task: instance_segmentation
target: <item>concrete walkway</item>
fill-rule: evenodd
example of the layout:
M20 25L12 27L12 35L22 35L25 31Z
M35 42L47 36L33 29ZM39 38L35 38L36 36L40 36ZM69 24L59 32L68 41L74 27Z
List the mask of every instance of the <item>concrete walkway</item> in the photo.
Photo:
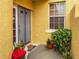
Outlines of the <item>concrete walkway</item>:
M28 55L28 59L63 59L61 55L60 56L59 52L53 49L47 49L46 46L42 45L41 45L37 47Z

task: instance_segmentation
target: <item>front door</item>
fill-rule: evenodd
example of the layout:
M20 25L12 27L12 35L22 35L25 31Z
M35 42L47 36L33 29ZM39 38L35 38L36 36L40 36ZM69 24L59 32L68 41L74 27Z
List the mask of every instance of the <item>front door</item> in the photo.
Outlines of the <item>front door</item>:
M31 37L30 28L31 30L30 25L31 27L30 22L30 18L31 20L30 15L30 10L26 9L22 7L18 7L18 38L20 43L21 41L25 43L29 42L31 38Z
M17 9L16 7L14 11L17 13L14 13L15 17L15 19L14 19L16 23L14 23L15 27L14 28L15 31L13 31L15 35L12 36L15 38L13 38L16 43L21 42L25 43L30 42L31 38L31 19L30 21L31 17L31 11L22 7L18 6L17 5Z

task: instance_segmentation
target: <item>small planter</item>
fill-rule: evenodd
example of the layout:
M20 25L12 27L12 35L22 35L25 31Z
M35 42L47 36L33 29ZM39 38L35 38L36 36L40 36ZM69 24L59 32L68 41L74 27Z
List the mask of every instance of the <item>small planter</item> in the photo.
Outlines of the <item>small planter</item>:
M22 49L16 49L18 50L13 51L12 55L12 59L18 59L19 58L20 59L24 59L25 57L26 51Z
M50 39L48 39L47 44L47 48L49 49L53 49L55 47L53 43Z
M48 49L52 49L53 48L52 44L48 44L47 47Z

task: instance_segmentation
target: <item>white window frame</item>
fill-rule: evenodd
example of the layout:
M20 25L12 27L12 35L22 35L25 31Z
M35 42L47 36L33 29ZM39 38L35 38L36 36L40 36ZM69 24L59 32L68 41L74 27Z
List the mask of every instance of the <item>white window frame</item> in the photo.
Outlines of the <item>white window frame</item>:
M48 6L48 29L45 31L49 33L54 32L57 30L55 29L50 29L50 4L54 4L53 3L49 3ZM65 7L64 12L65 10L64 15L64 29L66 26L66 21L65 18L66 20L65 14L66 16L66 9L65 11L66 7L66 3L65 5ZM64 2L65 4L65 1L61 1L58 3ZM55 1L55 3L56 3L56 2Z

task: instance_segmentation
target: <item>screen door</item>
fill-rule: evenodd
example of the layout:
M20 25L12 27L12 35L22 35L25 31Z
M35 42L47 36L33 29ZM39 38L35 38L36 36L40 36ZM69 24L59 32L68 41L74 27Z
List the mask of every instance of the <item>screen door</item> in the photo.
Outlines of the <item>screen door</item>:
M18 36L19 42L24 42L25 43L29 42L31 38L31 35L30 28L31 30L30 25L30 21L31 23L30 18L30 11L24 8L20 7L18 7Z

